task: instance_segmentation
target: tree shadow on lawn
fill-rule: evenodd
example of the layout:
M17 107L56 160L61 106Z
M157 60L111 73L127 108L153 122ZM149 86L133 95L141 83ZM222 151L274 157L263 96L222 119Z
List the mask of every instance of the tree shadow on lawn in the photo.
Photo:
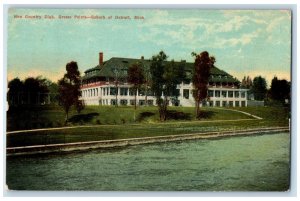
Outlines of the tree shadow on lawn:
M211 119L216 113L217 112L211 111L200 111L199 119Z
M166 112L168 113L167 114L166 116L168 120L191 120L192 118L190 113L179 112L175 110L170 110Z
M93 112L95 113L81 114L75 115L70 118L69 118L68 122L75 123L87 123L92 121L92 120L95 116L99 116L99 113Z
M137 119L138 122L145 120L145 119L155 115L155 113L151 112L143 112L141 113L140 113Z
M168 121L169 120L192 120L193 118L191 113L187 113L181 112L174 110L168 110L166 116ZM155 115L155 113L151 112L144 112L140 113L137 119L137 121L141 122L142 121L146 119ZM212 118L215 114L217 112L209 111L201 111L200 118L201 119L208 119Z

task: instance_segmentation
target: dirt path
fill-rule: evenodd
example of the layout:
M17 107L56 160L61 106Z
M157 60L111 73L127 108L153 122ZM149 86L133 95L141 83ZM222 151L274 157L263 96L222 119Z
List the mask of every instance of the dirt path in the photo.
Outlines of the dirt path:
M260 120L264 119L263 118L256 116L246 112L232 109L217 108L214 109L224 110L237 112L240 113L241 113L254 118Z

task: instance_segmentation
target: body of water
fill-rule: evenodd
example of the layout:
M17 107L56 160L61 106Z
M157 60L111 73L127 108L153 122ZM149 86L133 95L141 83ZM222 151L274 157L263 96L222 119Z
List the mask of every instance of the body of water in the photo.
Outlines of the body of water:
M233 137L210 140L200 140L177 142L160 143L105 150L94 150L86 152L81 152L56 155L24 156L12 157L7 158L6 178L9 189L18 190L78 190L101 191L285 191L289 189L290 175L290 135L286 133L278 133L280 134L259 135L243 137Z

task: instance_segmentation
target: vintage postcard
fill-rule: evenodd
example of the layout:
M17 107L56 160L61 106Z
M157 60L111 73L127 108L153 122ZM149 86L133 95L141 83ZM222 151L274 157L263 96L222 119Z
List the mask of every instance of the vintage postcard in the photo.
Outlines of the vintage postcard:
M8 102L6 144L6 185L9 190L48 191L208 191L251 191L277 191L284 192L290 190L290 169L291 67L291 10L251 10L163 9L99 9L19 8L9 7L7 19L7 98Z

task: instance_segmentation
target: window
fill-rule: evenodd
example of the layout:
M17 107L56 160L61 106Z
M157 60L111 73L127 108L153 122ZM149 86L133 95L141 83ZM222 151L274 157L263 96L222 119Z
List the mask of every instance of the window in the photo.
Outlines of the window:
M233 91L228 91L228 96L229 98L233 98Z
M225 107L227 106L227 102L226 101L222 101L222 106Z
M233 107L233 101L229 101L229 106L232 107Z
M135 105L135 100L130 100L130 105Z
M115 99L111 99L111 105L116 105L116 100Z
M213 91L211 90L208 91L208 96L211 97L215 97L213 95Z
M147 102L149 106L153 106L154 105L153 100L147 100Z
M185 99L189 99L189 89L183 89L183 96Z
M240 106L239 102L240 103L239 101L235 101L235 106L238 107Z
M215 97L220 97L220 91L215 91Z
M238 98L239 98L239 91L235 91L235 97Z
M220 107L220 101L216 101L216 106L219 107Z
M145 96L145 92L144 89L142 89L138 90L139 97L140 96Z
M245 92L243 92L245 91L241 92L241 98L245 98Z
M123 96L127 96L128 94L128 88L120 88L120 95Z
M247 106L246 105L245 101L241 101L242 108L243 107Z
M222 97L227 97L227 92L226 91L222 91Z
M145 105L145 100L139 100L139 105L141 106Z
M131 96L135 96L135 90L132 88L130 88L129 91L129 95Z
M128 101L125 99L121 99L120 102L121 105L127 105Z
M114 87L110 87L110 95L116 95L117 93L117 88Z

